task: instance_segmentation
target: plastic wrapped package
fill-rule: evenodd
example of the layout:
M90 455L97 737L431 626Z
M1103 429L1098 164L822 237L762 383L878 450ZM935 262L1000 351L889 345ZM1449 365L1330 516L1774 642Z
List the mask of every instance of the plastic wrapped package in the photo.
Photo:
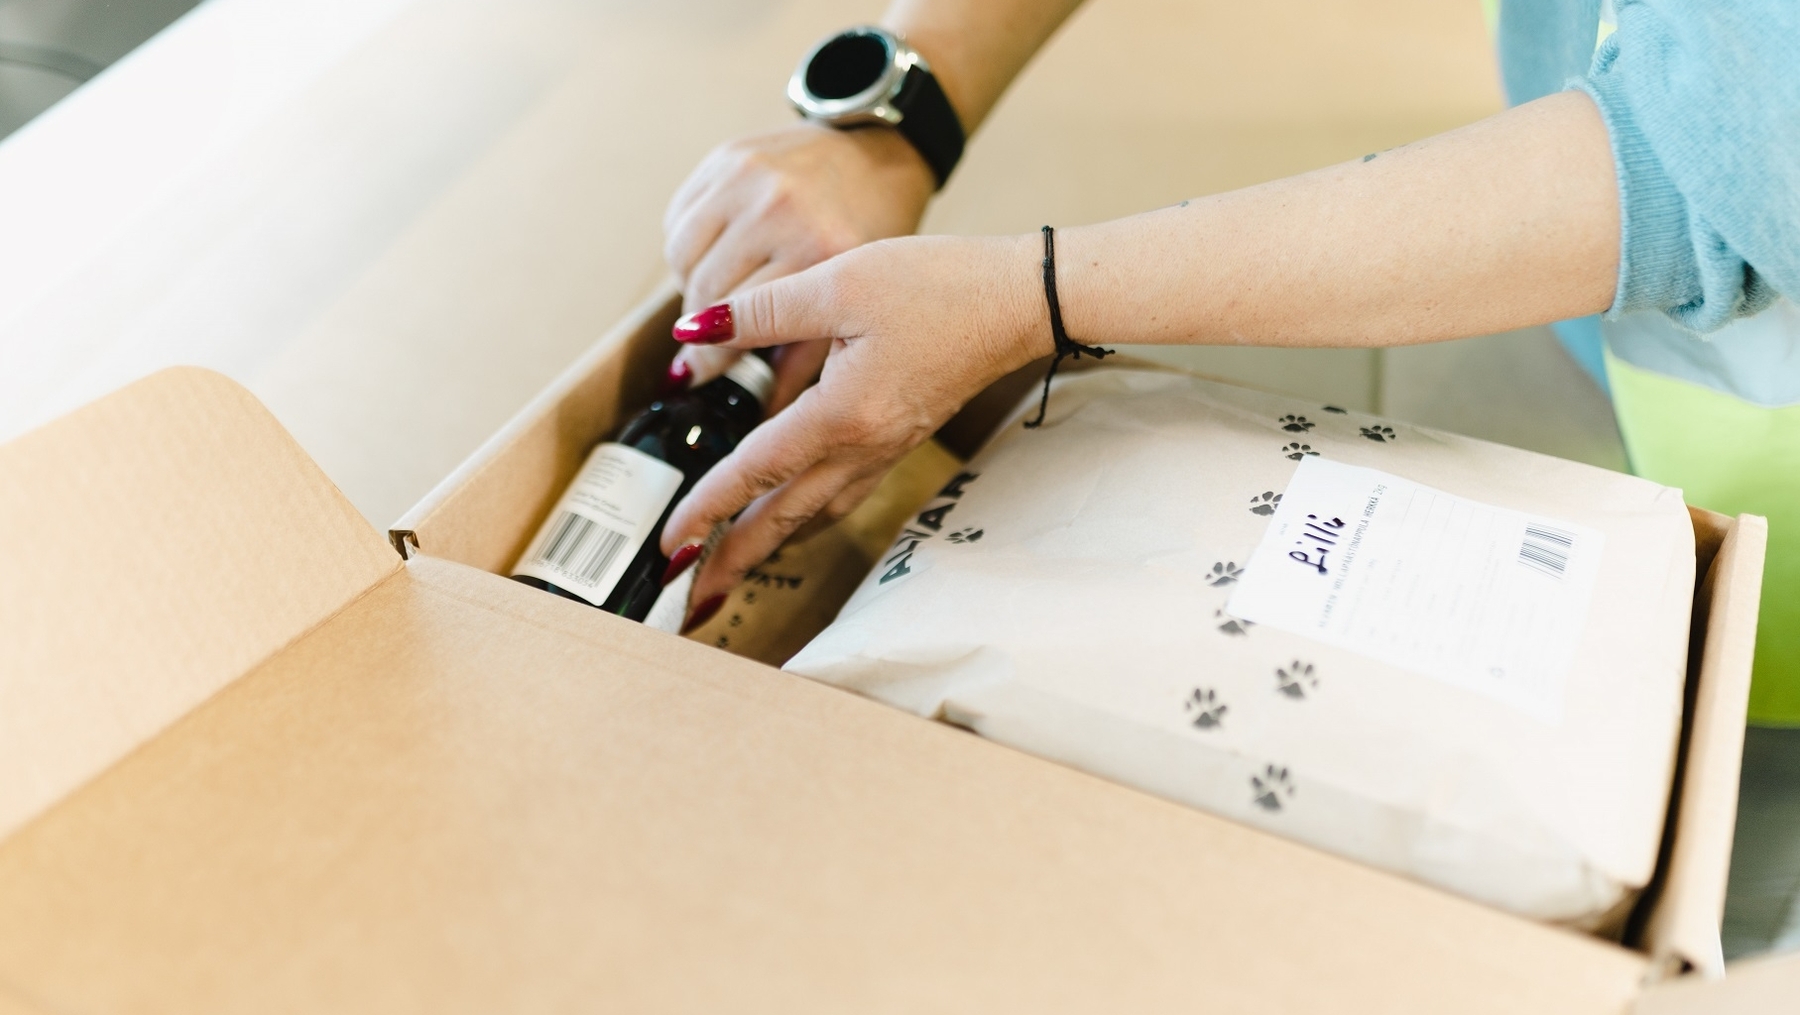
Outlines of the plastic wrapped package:
M1058 381L1042 428L1023 428L1036 397L913 519L829 626L786 667L1015 747L1536 919L1597 931L1615 926L1654 870L1679 733L1694 566L1693 531L1679 491L1576 463L1161 371L1105 368Z

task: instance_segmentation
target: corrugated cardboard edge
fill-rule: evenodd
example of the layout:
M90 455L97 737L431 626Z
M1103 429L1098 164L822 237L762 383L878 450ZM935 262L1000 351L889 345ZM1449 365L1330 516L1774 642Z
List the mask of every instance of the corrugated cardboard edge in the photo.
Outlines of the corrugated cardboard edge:
M1641 994L1632 1007L1632 1015L1782 1015L1800 1009L1800 954L1786 954L1734 962L1723 980L1710 980L1689 976L1653 988Z
M270 412L240 384L209 369L177 367L159 371L9 442L0 462L0 604L0 708L0 839L36 820L205 701L399 571L402 565L384 552L379 536Z
M1643 911L1641 944L1652 957L1652 977L1665 978L1693 970L1713 979L1725 973L1719 935L1727 884L1767 532L1765 518L1743 514L1734 519L1690 507L1703 577L1696 591L1690 647L1690 680L1683 736L1658 879Z
M615 428L631 405L623 393L654 390L654 376L665 367L676 346L668 332L680 308L680 294L670 279L639 304L388 530L390 543L404 559L416 551L497 573L512 564L536 525L529 526L520 537L519 517L542 518L579 464L579 450Z

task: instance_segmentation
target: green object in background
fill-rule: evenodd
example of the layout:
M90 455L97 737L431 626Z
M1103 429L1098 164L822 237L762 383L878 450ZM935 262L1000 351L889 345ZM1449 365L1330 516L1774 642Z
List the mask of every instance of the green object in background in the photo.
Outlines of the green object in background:
M1689 504L1726 514L1756 513L1769 519L1769 539L1759 617L1749 715L1751 724L1800 727L1800 405L1769 409L1702 386L1639 368L1607 351L1606 364L1617 418L1633 472L1650 480L1682 489Z

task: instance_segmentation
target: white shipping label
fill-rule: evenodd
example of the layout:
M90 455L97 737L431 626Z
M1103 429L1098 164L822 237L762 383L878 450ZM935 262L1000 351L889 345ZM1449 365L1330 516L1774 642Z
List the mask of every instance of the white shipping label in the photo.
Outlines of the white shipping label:
M1603 535L1592 528L1467 500L1379 471L1308 456L1288 486L1227 607L1230 615L1327 643L1500 700L1548 723L1560 720L1564 680L1582 636L1603 547Z
M611 593L669 505L684 477L678 468L624 445L607 443L593 451L512 573L540 578L600 606Z

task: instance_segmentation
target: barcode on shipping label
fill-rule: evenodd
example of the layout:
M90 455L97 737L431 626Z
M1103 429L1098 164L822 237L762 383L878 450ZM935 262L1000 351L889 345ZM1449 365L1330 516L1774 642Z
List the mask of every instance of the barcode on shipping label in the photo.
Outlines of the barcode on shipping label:
M1524 537L1518 553L1518 559L1521 564L1560 580L1567 569L1575 538L1572 533L1540 524L1527 524Z
M604 604L670 505L684 478L679 469L633 448L618 444L601 444L592 453L513 572L515 576L529 576L549 582L596 605Z
M1301 461L1227 607L1231 616L1315 639L1500 700L1549 723L1560 719L1563 683L1581 641L1604 541L1598 530L1455 496L1384 472L1308 456Z
M562 512L554 521L550 538L536 559L585 584L593 584L606 570L631 538L625 533L601 526L593 520L571 512Z

